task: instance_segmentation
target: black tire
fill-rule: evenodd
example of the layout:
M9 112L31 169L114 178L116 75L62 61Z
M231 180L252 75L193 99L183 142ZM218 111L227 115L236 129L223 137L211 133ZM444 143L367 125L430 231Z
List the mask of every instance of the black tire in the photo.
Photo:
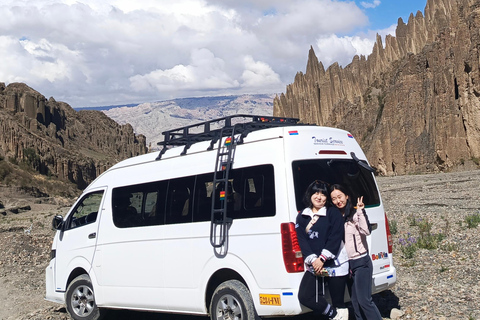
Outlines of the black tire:
M248 289L243 283L237 280L231 280L224 282L217 287L212 297L210 308L210 316L212 320L253 320L260 319L256 313L252 297Z
M66 292L65 297L66 309L73 320L100 320L104 313L97 307L95 300L92 283L88 275L84 274L75 278L69 285Z

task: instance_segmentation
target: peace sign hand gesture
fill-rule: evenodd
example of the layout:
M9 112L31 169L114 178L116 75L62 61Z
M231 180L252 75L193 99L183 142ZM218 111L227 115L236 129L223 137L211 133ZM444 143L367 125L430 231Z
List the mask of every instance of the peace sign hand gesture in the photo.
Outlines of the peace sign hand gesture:
M363 210L365 207L364 203L363 202L363 196L362 196L358 198L357 199L357 209Z

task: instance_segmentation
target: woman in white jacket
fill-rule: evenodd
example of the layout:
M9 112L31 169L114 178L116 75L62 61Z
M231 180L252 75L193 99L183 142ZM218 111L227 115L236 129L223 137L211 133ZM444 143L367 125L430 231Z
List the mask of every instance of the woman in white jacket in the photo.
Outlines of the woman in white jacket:
M372 282L373 266L369 255L366 237L370 234L370 228L363 201L363 197L358 198L356 210L352 205L350 197L343 186L336 184L330 187L331 201L341 212L345 220L345 247L348 255L350 268L352 277L351 298L356 320L381 320L382 318L380 313L373 301L371 296L372 288Z

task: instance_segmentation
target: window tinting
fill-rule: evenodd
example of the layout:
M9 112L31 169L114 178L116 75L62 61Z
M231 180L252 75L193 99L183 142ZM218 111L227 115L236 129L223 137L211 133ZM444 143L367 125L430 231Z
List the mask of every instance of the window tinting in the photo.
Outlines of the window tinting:
M112 198L113 220L115 225L120 228L124 228L140 226L157 225L165 224L165 198L167 186L167 181L156 182L117 188L113 189Z
M193 176L183 178L173 179L169 181L167 197L166 224L181 223L185 223L192 222L192 207L195 177Z
M360 196L364 196L363 200L366 206L378 206L380 203L380 197L375 182L373 174L360 166L354 160L334 159L325 159L321 160L308 160L294 161L292 165L295 188L295 192L297 211L304 210L304 205L302 201L303 196L309 184L315 180L321 180L329 184L341 184L349 190L351 196L355 199Z
M216 201L220 201L219 193L224 187L220 185L213 186L213 172L204 174L124 187L114 188L112 197L113 219L115 225L120 228L208 221L211 221L212 194L217 192ZM274 173L272 164L253 167L234 169L230 172L227 190L227 215L234 219L238 219L271 216L275 216L275 200Z
M75 228L95 222L97 218L101 202L103 195L104 191L99 191L88 194L78 203L73 212L70 216L67 223L67 229L71 229Z

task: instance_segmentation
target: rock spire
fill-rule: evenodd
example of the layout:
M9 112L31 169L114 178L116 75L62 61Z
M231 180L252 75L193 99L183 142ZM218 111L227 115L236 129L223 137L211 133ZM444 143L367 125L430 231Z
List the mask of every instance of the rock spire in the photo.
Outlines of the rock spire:
M370 162L382 174L389 175L439 171L478 165L480 157L480 32L480 0L428 0L424 12L411 13L406 25L400 17L394 36L386 36L384 45L379 35L369 57L355 56L350 64L343 68L335 62L325 70L312 48L309 52L306 73L298 72L294 82L286 87L286 92L274 99L274 116L299 117L303 122L342 128L352 132L365 151Z

